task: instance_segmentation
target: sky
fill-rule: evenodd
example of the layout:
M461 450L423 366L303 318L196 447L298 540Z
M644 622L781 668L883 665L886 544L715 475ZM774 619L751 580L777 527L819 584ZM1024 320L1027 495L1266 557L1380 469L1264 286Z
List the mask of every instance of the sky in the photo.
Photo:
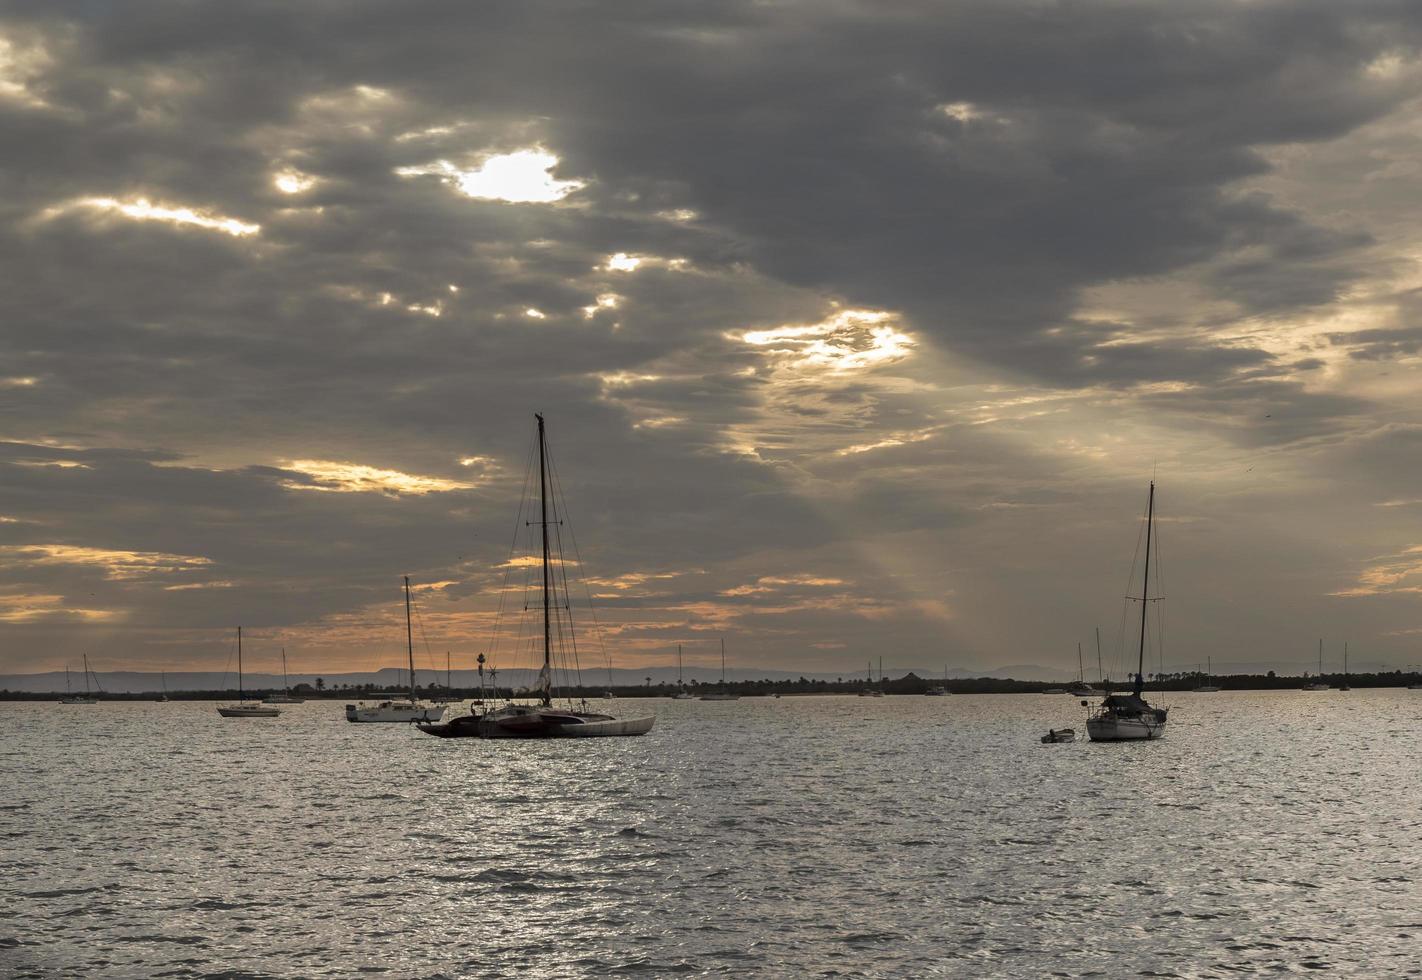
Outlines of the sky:
M395 665L404 649L401 575L415 581L422 640L465 661L490 645L537 412L543 413L607 650L615 666L716 663L722 637L732 666L850 672L881 656L891 671L1034 664L1069 668L1100 625L1109 664L1132 636L1122 617L1149 481L1157 480L1166 668L1264 661L1337 666L1345 641L1355 668L1422 663L1422 221L1422 10L1405 2L986 0L982 2L371 2L106 4L10 0L0 12L0 672L56 670L86 654L106 669L216 669L243 624L250 658L274 662L280 646L303 672Z

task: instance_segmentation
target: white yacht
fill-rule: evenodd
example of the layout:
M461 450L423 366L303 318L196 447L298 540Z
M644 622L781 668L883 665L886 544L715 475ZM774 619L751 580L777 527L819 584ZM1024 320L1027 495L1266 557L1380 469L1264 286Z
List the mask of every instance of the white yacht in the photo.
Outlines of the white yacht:
M1143 699L1143 674L1148 612L1150 602L1149 577L1152 549L1154 484L1152 480L1149 491L1146 531L1145 563L1141 601L1141 619L1138 665L1131 694L1107 694L1098 708L1087 720L1087 730L1090 740L1104 742L1159 739L1164 734L1167 718L1167 709L1153 707Z
M345 705L345 714L347 722L360 723L439 722L447 709L444 704L432 704L418 700L416 693L410 606L410 577L404 576L405 607L407 634L407 650L409 673L409 688L407 698L393 698L373 703L362 702Z
M218 707L218 712L222 717L231 718L258 717L277 717L280 713L280 709L255 702L246 702L243 687L242 642L242 630L240 625L237 629L237 650L239 693L239 703Z

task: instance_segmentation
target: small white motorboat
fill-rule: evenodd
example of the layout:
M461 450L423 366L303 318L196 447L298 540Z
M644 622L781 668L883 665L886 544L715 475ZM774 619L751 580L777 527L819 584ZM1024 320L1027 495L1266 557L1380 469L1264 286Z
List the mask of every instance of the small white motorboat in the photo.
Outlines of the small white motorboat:
M217 707L220 716L225 718L278 717L281 709L246 700L243 687L242 648L242 629L239 625L237 629L237 655L239 690L239 703Z
M1074 729L1069 728L1065 729L1052 729L1042 736L1040 740L1043 744L1075 742L1076 734Z

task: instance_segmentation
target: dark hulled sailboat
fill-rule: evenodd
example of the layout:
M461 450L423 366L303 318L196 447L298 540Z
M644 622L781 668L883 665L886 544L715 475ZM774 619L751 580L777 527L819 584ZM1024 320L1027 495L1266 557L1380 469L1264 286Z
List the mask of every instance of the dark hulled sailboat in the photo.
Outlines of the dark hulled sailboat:
M550 520L549 460L543 415L537 414L539 489L539 520L535 523L540 527L541 559L542 665L537 678L537 704L507 703L484 712L458 717L442 724L417 724L418 730L437 737L526 738L624 736L644 734L652 728L656 716L625 719L586 710L585 702L563 708L555 707L553 701L553 620L556 609L559 620L558 635L572 635L571 602L567 595L565 573L560 602L558 577L552 573L549 527L562 521ZM567 568L560 549L558 567L562 572Z

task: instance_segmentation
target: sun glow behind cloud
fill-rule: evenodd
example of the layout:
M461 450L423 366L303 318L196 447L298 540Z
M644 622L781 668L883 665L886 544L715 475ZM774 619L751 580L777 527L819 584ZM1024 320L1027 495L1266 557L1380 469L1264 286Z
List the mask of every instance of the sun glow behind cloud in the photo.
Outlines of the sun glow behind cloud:
M212 564L206 557L154 552L127 551L58 544L33 544L0 546L0 553L7 554L17 563L32 565L49 565L94 566L103 570L106 578L120 580L136 580L156 575L195 570Z
M901 360L911 355L916 345L913 339L897 327L894 315L886 311L843 310L823 321L813 324L788 324L766 329L744 331L737 336L740 340L793 366L842 372L861 370Z
M559 158L541 147L533 147L486 158L479 167L464 169L445 159L423 165L397 168L395 173L401 177L434 176L451 185L468 197L484 200L495 200L513 203L554 203L587 185L581 180L560 180L550 173L559 164Z

